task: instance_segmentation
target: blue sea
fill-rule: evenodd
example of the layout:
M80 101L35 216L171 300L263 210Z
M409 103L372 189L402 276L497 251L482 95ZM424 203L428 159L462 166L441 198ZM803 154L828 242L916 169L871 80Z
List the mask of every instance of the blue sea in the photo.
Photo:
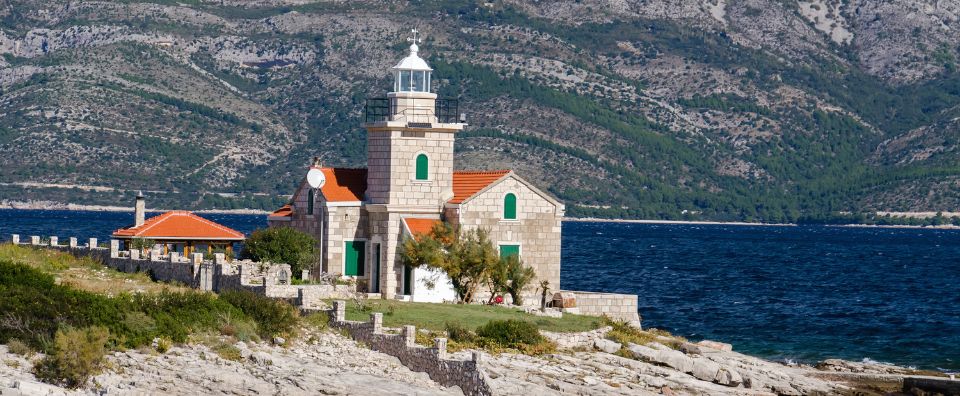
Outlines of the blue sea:
M638 294L644 326L664 329L692 340L711 339L732 343L738 351L781 361L814 362L828 358L881 361L911 367L960 372L960 230L810 226L766 226L566 222L563 227L563 262L561 282L564 289ZM107 239L113 230L131 224L133 213L23 210L0 210L0 240L8 240L10 234L51 236ZM203 214L209 218L247 233L266 225L264 215Z

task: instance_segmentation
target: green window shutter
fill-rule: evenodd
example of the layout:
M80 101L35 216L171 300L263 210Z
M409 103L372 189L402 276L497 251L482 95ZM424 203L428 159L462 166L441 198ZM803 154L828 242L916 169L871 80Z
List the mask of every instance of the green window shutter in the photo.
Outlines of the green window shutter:
M421 154L416 157L416 165L415 176L416 180L428 180L428 158L426 154Z
M351 276L362 276L363 272L365 255L365 241L347 241L345 244L345 264L344 275Z
M307 213L309 215L313 215L314 213L314 206L315 196L314 189L310 188L308 192Z
M504 219L512 220L517 218L517 200L516 195L512 193L508 193L504 199Z
M507 257L511 255L515 255L519 257L520 255L520 245L500 245L500 257Z

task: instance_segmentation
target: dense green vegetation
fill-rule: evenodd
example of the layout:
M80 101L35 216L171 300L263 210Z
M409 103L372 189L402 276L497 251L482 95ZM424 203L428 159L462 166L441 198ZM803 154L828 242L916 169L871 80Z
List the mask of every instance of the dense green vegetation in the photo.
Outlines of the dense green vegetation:
M291 227L273 227L255 230L245 242L242 257L260 262L268 262L290 264L293 277L300 279L302 269L311 269L318 259L316 248L317 242L315 238L310 235Z

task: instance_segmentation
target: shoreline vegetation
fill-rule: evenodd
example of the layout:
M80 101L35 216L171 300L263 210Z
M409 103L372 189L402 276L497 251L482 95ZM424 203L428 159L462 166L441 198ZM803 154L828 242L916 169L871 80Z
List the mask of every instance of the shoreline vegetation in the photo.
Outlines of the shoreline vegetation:
M771 223L739 221L691 220L654 219L619 219L588 217L565 217L562 221L577 222L594 222L652 224L717 225L787 227L802 225L818 225L842 227L950 229L960 229L960 212L917 212L877 212L864 214L844 213L837 214L836 219L793 223ZM1 200L0 210L52 210L110 212L133 212L133 208L124 206L88 205L47 201L15 201ZM199 209L192 212L201 213L266 215L272 212L258 209ZM173 209L149 208L147 212L161 212Z

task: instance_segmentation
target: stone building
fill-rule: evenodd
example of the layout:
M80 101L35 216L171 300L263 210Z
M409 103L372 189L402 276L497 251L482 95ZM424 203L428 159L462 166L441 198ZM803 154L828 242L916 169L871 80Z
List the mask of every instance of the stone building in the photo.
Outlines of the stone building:
M120 250L130 250L134 248L134 241L138 239L151 242L153 246L140 246L141 249L155 249L164 255L175 252L182 256L187 256L192 253L208 253L223 252L229 257L233 256L235 245L244 241L246 236L242 233L187 211L173 210L147 219L145 215L145 201L142 193L138 193L135 204L134 223L126 227L119 229L112 233L112 238L121 241Z
M431 90L431 68L418 54L418 47L415 41L410 47L410 53L393 68L394 86L385 98L368 99L363 126L367 131L367 169L351 169L324 167L315 162L311 168L315 187L305 177L287 205L268 216L270 227L290 226L315 236L320 242L321 261L312 273L323 272L356 278L367 292L380 294L384 298L400 298L411 293L411 271L400 263L399 248L404 238L429 231L437 222L444 221L466 228L486 228L502 254L518 254L524 264L535 268L538 280L548 280L553 290L560 290L560 268L561 220L564 214L564 204L509 170L454 171L454 138L465 126L456 100L438 98Z

